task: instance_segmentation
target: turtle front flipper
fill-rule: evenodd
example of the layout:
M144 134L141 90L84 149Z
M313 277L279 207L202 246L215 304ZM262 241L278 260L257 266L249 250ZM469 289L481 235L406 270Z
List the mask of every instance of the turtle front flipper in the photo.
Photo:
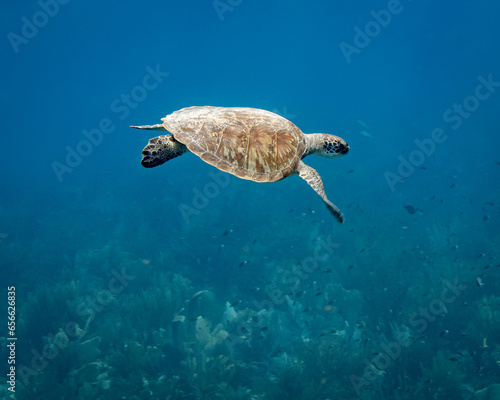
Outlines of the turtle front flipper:
M344 223L344 217L340 210L332 203L328 200L324 190L323 184L320 176L316 170L311 167L300 161L297 167L297 171L300 177L304 179L315 191L322 199L325 205L330 212L340 223Z
M143 149L142 153L143 157L140 163L146 168L150 168L158 166L189 151L185 145L174 139L173 135L163 135L161 136L155 137L149 140L148 145Z

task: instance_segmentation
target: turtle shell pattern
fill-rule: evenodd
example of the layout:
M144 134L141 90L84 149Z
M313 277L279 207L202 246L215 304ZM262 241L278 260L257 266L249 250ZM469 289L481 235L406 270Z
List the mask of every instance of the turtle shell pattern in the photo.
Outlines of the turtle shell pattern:
M258 109L234 107L230 108L205 106L201 107L196 106L182 109L171 114L162 119L164 127L172 133L175 139L187 146L189 150L197 155L203 160L221 170L232 174L240 178L261 182L274 182L285 178L294 170L304 154L305 146L305 137L301 130L287 119L268 111Z

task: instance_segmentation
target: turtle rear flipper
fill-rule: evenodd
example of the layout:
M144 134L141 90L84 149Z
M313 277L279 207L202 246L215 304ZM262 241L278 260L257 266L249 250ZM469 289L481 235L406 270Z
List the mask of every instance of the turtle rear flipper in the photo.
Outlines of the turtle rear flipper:
M143 157L140 163L146 168L150 168L158 166L170 160L183 154L188 151L187 147L183 144L174 139L173 135L163 135L150 139L147 146L143 149L142 153Z

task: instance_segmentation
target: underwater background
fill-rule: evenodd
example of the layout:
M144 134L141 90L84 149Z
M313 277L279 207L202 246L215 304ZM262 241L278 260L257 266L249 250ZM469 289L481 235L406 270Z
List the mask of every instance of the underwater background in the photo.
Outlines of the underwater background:
M2 6L1 74L0 245L1 324L0 329L0 398L25 399L443 399L500 399L500 134L500 3L490 0L477 3L421 0L357 1L291 1L233 0L120 2L116 1L30 0ZM291 120L303 131L333 133L348 141L351 153L337 160L309 156L305 162L319 171L329 199L343 211L346 223L338 224L308 185L296 176L271 184L259 184L222 173L190 153L151 170L140 166L141 151L154 132L131 130L130 125L157 124L164 115L191 105L255 107L273 111ZM15 393L9 376L8 287L15 287Z

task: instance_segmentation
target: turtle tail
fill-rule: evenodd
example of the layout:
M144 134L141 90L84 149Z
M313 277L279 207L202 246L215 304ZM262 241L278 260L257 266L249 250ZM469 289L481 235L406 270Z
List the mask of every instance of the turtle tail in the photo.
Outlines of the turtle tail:
M148 143L142 152L143 157L140 163L146 168L150 168L158 166L170 160L183 154L188 151L187 147L185 145L174 139L173 135L163 135L150 139Z
M151 130L166 131L166 128L162 125L164 124L154 124L156 125L152 125L134 126L130 126L131 128L145 130Z

